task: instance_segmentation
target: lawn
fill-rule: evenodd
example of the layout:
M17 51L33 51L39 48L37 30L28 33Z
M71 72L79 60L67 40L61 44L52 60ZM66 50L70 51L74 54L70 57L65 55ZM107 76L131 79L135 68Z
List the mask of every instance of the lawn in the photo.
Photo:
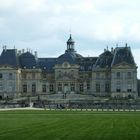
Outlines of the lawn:
M21 111L0 111L0 140L139 140L140 138L140 112L103 112L71 111L35 111L28 110L24 111L23 110Z

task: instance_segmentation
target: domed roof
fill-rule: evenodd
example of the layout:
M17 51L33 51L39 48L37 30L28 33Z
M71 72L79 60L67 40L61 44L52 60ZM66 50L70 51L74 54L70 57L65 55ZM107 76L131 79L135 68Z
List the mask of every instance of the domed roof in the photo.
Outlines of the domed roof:
M109 68L111 65L113 57L113 54L109 51L108 50L106 51L100 55L95 64L95 67L98 68Z
M61 64L66 61L70 63L76 63L76 59L78 58L82 58L82 57L80 54L76 53L75 49L74 51L74 43L75 43L72 38L71 33L70 36L67 42L67 48L64 54L60 55L58 58L58 63L62 63Z
M37 64L36 60L34 55L29 52L27 52L22 54L19 56L19 58L21 67L24 68L31 69L36 68Z
M64 54L60 55L58 58L58 63L62 63L66 61L70 63L76 63L76 59L78 58L82 58L83 57L79 54L78 54L74 51L68 51L66 50Z

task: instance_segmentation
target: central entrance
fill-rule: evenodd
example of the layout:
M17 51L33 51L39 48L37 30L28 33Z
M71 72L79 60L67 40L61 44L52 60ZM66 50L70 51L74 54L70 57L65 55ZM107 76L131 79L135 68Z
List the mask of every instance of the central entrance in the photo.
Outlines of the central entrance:
M64 93L63 97L64 95L64 98L66 98L68 93L69 93L69 85L66 83L65 82L63 89Z
M64 94L68 93L69 92L69 88L68 84L64 84Z

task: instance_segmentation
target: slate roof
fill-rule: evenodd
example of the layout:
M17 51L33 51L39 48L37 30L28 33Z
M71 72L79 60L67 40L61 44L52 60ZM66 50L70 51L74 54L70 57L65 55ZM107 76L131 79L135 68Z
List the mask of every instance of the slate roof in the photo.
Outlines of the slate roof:
M71 64L76 63L76 59L78 58L82 58L82 56L81 55L76 53L75 51L71 50L66 50L64 54L60 55L57 60L58 64L61 64L65 62L66 61L70 63Z
M136 66L134 59L132 55L130 47L118 47L112 52L108 51L108 50L103 53L98 57L84 57L79 54L75 53L77 52L73 50L66 50L64 54L61 55L57 58L38 58L36 59L34 55L29 52L24 53L20 55L17 55L17 53L16 49L4 49L0 57L0 65L8 65L12 67L18 68L19 67L25 69L31 69L40 68L44 71L52 72L55 70L53 69L56 64L61 64L65 62L66 61L70 63L71 64L76 64L80 65L80 71L92 71L93 69L100 68L109 68L113 67L113 66L121 63L124 62L128 64Z
M0 65L9 65L9 66L17 68L19 65L19 64L16 51L15 49L4 49L2 52L1 56L0 57Z
M110 68L111 66L111 65L113 58L113 54L109 51L108 50L106 51L100 55L95 64L95 68Z
M76 64L77 63L79 66L80 64L80 71L92 71L92 68L96 61L98 57L84 57L82 58L77 58Z
M111 65L113 66L118 64L124 62L131 65L136 65L133 57L131 51L130 47L117 47L115 50L115 52L113 60Z
M57 65L57 58L38 58L38 64L40 68L44 71L54 72L52 71L54 71L53 67L54 67L56 63Z
M37 62L34 55L29 52L28 52L21 54L19 57L20 67L24 69L24 68L29 69L37 68L38 66Z

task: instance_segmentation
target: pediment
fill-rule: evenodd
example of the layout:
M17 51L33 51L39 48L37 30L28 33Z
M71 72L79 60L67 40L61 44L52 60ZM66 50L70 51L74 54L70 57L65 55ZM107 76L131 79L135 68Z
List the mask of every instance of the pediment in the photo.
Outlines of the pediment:
M126 63L127 62L124 62L117 64L112 67L115 68L119 68L123 69L134 68L136 66Z
M71 75L68 74L66 75L59 76L55 79L60 80L67 80L76 79Z

